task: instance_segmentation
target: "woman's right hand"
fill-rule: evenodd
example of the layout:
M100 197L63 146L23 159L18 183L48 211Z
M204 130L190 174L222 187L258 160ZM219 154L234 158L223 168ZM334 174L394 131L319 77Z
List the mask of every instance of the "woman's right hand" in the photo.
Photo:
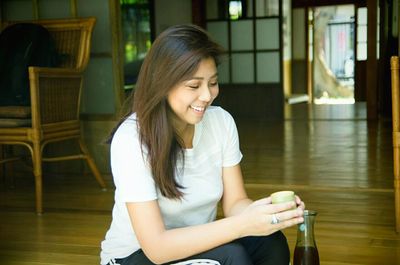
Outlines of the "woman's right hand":
M304 222L303 216L304 204L297 196L296 201L274 204L271 203L271 198L267 197L253 202L238 216L241 220L242 225L239 232L241 237L250 236L260 236L269 235L275 232L298 224ZM272 218L273 213L279 221L277 224L272 224ZM297 206L299 206L295 209L292 209Z

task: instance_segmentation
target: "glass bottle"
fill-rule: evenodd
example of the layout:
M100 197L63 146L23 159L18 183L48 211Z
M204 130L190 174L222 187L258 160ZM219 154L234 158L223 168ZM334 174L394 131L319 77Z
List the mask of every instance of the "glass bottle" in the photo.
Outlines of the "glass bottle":
M294 252L293 265L320 265L318 251L315 240L314 233L314 224L317 213L316 211L306 210L304 212L304 222L298 225L297 234L297 240Z

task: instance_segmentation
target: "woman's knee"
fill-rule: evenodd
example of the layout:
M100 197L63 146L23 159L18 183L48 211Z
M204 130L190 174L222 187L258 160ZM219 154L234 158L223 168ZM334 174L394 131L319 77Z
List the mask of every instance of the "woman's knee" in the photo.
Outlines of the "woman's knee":
M279 231L269 236L270 237L267 243L266 241L266 247L270 250L266 253L268 253L267 258L269 262L266 264L277 264L275 265L282 264L289 264L290 260L290 252L286 237L285 236L281 231Z
M228 262L227 264L250 264L250 258L247 251L246 250L243 246L243 245L238 242L232 242L232 243L224 245L223 248L225 253L226 253L225 257ZM237 262L240 261L242 262Z
M281 264L289 265L290 257L290 252L286 238L282 232L279 231L275 233L268 236L256 237L249 237L241 239L240 241L243 245L251 257L252 260L255 265L262 264L272 264L276 265Z
M276 250L283 255L286 255L289 259L290 257L290 252L286 237L285 236L280 230L272 235L274 238L275 244L277 249Z

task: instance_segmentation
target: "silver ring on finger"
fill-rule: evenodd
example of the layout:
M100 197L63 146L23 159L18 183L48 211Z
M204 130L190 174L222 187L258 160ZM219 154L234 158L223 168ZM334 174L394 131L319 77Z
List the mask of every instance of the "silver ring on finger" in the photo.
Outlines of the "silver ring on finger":
M272 214L271 217L271 224L277 224L281 221L277 218L276 214Z

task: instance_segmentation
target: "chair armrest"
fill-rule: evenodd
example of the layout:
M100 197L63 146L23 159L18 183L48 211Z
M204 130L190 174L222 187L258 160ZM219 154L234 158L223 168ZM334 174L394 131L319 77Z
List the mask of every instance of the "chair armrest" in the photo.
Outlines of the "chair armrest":
M75 69L63 68L29 67L30 91L32 114L32 124L36 125L54 123L58 122L75 121L79 120L80 101L83 78L83 71Z

